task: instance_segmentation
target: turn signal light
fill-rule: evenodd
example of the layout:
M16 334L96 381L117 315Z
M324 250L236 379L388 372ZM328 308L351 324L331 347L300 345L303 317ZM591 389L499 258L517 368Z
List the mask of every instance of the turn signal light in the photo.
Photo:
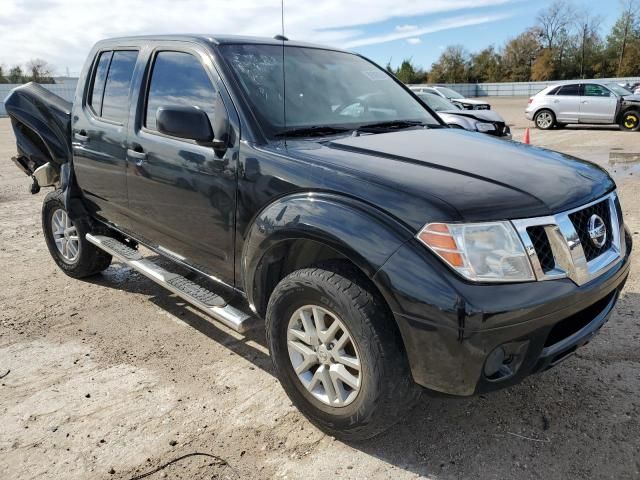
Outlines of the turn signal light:
M464 266L464 260L458 248L455 240L449 229L447 224L434 223L426 226L419 234L419 239L437 253L441 258L454 267L460 267Z

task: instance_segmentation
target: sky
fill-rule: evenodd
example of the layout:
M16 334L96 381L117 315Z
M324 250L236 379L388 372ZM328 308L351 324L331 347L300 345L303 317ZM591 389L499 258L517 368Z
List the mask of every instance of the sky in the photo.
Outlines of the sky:
M24 63L32 58L42 58L54 66L56 75L78 74L93 43L104 38L126 35L164 33L209 33L272 36L281 32L281 0L3 0L0 6L0 64L6 67ZM420 66L429 68L447 45L460 44L472 53L490 45L500 46L535 23L536 14L553 0L284 0L284 32L290 39L329 45L361 53L383 66L389 62L396 67L406 57ZM617 1L575 0L574 5L603 16L603 29L608 30L619 14Z

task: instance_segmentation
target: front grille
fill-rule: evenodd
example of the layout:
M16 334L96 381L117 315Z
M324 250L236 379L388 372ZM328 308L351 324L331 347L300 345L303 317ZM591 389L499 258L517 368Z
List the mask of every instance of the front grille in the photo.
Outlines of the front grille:
M490 106L486 104L481 104L483 105L477 105L473 108L476 110L490 110Z
M545 230L545 226L534 226L526 228L531 240L541 266L544 273L547 273L555 268L555 261L551 247Z
M610 249L612 242L612 229L609 201L605 200L568 215L580 239L587 261L591 261ZM606 227L606 239L602 247L597 247L593 242L589 234L589 220L594 214L599 216L603 220Z

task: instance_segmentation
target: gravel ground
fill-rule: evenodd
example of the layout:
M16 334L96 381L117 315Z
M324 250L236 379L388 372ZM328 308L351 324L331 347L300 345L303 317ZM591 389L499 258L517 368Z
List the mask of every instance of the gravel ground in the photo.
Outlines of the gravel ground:
M0 442L0 470L6 479L131 479L164 466L169 461L186 456L145 478L233 478L484 479L640 478L640 329L635 313L640 310L639 255L634 251L632 275L610 321L590 344L560 366L507 390L472 398L452 399L425 395L412 415L384 436L363 443L349 444L332 439L311 426L291 405L273 375L263 333L259 328L244 337L222 327L121 264L115 263L101 275L84 281L72 280L57 269L47 252L40 228L40 211L43 195L27 194L28 180L9 160L15 149L8 120L0 119L0 354ZM562 131L532 132L532 143L572 153L605 165L617 176L626 221L633 230L640 229L640 187L635 172L640 135L600 129L567 129ZM522 114L527 99L491 99L494 106L514 127L514 138L520 139L527 123Z

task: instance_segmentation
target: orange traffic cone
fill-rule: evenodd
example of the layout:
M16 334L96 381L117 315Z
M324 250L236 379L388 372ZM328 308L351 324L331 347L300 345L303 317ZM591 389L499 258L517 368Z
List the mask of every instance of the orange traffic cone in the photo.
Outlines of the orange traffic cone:
M530 129L527 127L525 130L523 143L526 144L530 144Z

